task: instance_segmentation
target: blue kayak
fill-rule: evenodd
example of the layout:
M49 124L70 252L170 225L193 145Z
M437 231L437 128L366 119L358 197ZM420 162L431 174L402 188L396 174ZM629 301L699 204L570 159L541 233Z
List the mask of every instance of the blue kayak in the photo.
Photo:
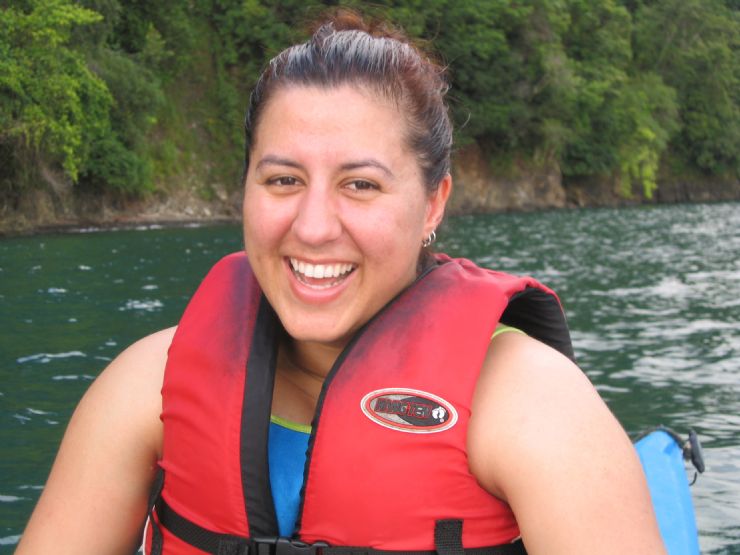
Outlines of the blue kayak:
M660 427L646 434L634 444L646 475L652 501L663 540L670 555L700 555L695 515L684 460L689 458L698 472L703 472L704 468L700 445L693 430L688 440L684 441L671 430Z

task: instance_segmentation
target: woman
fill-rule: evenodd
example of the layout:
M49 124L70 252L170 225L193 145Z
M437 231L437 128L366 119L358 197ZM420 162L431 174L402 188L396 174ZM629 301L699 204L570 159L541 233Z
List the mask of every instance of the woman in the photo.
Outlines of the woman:
M129 553L136 546L149 506L150 489L155 501L147 533L148 553L331 553L436 550L441 554L479 548L495 553L607 553L663 553L644 478L629 440L574 362L557 298L536 282L498 274L428 253L452 186L449 165L452 132L445 104L443 71L393 30L367 28L358 17L343 13L321 26L309 42L291 47L272 60L253 92L247 119L248 167L245 178L244 231L246 256L234 255L217 264L195 295L178 327L145 338L122 353L93 384L73 416L48 482L17 553Z

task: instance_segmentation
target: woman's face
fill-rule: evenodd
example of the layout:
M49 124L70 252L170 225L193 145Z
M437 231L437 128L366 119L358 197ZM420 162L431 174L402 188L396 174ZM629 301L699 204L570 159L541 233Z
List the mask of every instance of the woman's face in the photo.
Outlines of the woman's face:
M423 185L418 161L404 143L404 118L394 106L374 97L362 89L350 86L326 89L292 85L276 91L261 115L250 157L244 200L244 228L246 249L258 281L289 334L298 341L312 341L343 346L355 332L399 292L415 279L421 241L439 224L450 187L449 177L444 180L435 194L428 195Z

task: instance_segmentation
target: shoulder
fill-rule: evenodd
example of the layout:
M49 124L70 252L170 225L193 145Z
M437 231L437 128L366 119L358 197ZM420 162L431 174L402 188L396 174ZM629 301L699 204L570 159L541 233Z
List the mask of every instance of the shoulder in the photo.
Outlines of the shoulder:
M96 410L106 407L106 412L112 417L118 417L132 425L138 424L139 431L147 432L143 439L151 438L152 445L159 457L161 446L161 422L159 418L161 411L161 392L168 351L176 328L172 327L154 333L135 342L120 354L97 378L83 398L77 410L79 412L91 409Z
M498 336L491 342L474 397L468 437L469 464L473 473L485 489L508 502L514 512L529 552L565 553L586 552L616 553L621 552L661 553L660 542L642 470L631 443L588 379L574 363L543 343L522 334L506 333Z
M93 385L110 380L114 380L132 384L144 382L149 383L159 382L160 387L168 355L168 351L177 328L173 327L155 332L137 341L121 352L101 374Z
M499 483L498 474L505 476L508 453L518 450L518 456L533 455L522 451L536 451L548 448L562 449L560 444L548 445L554 432L556 437L566 435L579 438L578 428L590 419L584 417L585 412L598 413L611 424L615 422L588 379L577 366L561 354L531 337L517 333L504 333L496 336L491 342L480 376L474 396L469 434L469 448L472 465L478 463L478 454L484 454L488 441L507 446L506 453L497 453L493 467L501 472L494 472L486 485L505 498L505 485ZM488 422L496 422L501 425L489 426Z
M171 327L151 334L135 342L118 355L114 361L106 368L98 379L98 381L109 376L114 376L119 379L135 381L142 379L147 380L163 376L164 368L166 363L168 350L172 342L176 327Z

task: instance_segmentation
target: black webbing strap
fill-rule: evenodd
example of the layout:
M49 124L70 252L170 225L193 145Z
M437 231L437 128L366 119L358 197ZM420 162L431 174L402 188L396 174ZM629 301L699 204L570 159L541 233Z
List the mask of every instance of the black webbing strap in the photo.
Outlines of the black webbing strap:
M237 536L219 533L203 528L182 516L169 506L161 496L156 505L157 514L160 522L168 531L184 542L208 553L215 555L245 555L249 552L247 539Z
M475 548L464 548L462 540L463 521L458 519L436 520L434 534L435 547L437 555L526 555L526 551L524 547L523 543L520 539L513 543L487 547Z
M181 540L205 552L215 555L527 555L521 540L514 543L488 547L462 548L462 520L438 520L435 527L435 550L380 550L367 547L331 546L322 543L310 544L287 538L256 538L250 539L237 536L219 533L203 528L180 515L160 497L156 505L157 514L160 522L168 531Z
M152 533L152 538L149 555L161 555L163 547L163 540L161 532L154 518L153 513L156 503L160 498L164 483L164 470L159 466L154 480L148 501L148 518Z
M462 544L462 520L438 520L435 524L434 538L435 548L439 555L464 555L464 550Z

